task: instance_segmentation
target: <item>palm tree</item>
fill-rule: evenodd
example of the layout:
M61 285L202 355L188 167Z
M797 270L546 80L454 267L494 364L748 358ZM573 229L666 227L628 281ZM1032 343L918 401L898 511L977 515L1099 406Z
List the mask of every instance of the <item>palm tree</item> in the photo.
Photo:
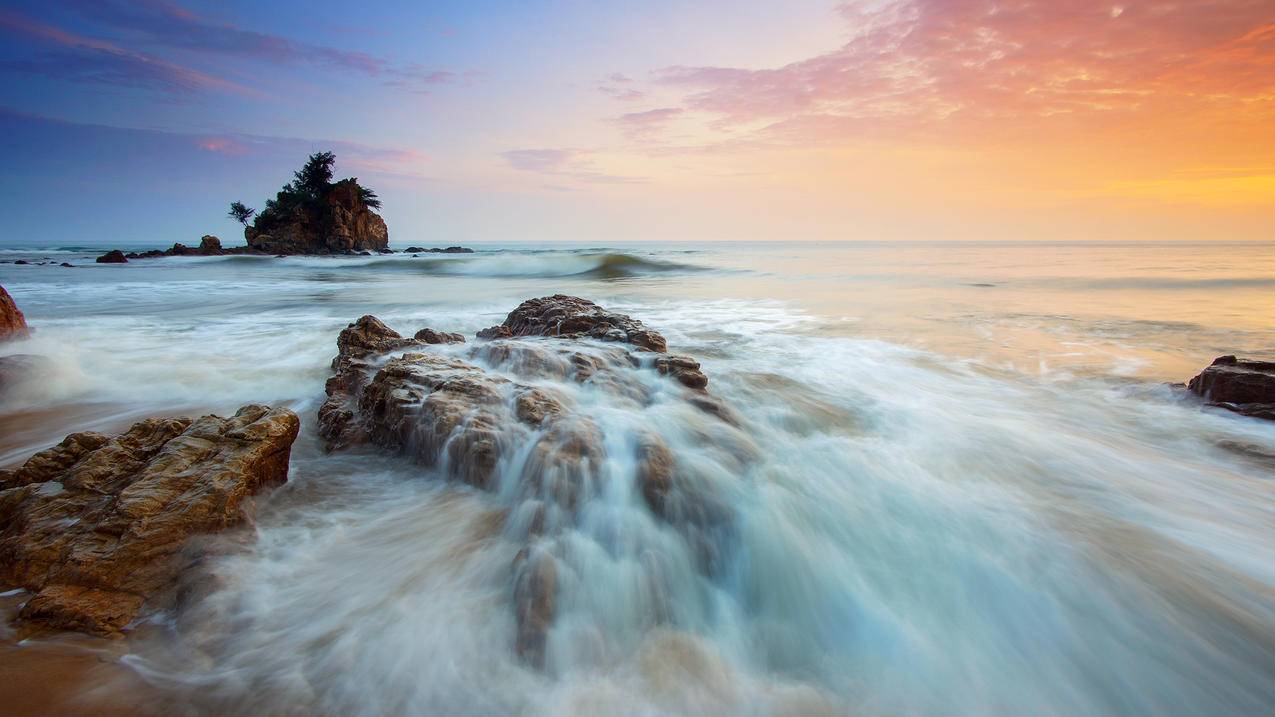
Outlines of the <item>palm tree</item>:
M249 207L239 201L235 201L230 204L230 209L228 216L238 221L246 226L249 219L256 214L256 210Z

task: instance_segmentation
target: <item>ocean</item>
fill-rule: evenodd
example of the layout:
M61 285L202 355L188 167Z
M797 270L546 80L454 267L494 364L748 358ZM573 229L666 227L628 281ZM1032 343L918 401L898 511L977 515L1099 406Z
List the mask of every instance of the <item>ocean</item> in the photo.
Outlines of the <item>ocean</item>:
M969 715L1262 714L1275 701L1275 424L1207 408L1177 387L1222 353L1275 360L1275 243L793 243L474 245L475 254L353 257L169 257L108 266L92 263L104 248L3 248L0 276L36 333L29 341L0 344L0 352L45 355L53 378L8 394L0 409L0 467L9 467L76 430L115 430L146 415L232 412L246 402L288 405L304 419L287 484L258 501L253 539L218 558L219 586L191 616L155 622L130 641L117 660L180 714ZM618 405L577 386L558 386L613 441L651 429L728 498L735 521L719 541L723 568L707 576L692 569L694 547L649 515L622 460L605 468L577 526L559 538L564 571L543 670L515 657L508 567L519 546L491 527L509 496L443 481L432 469L372 449L326 454L314 426L340 329L369 313L408 336L423 326L473 336L528 298L557 293L580 296L639 319L668 338L670 351L700 360L713 392L743 417L729 452L698 415Z

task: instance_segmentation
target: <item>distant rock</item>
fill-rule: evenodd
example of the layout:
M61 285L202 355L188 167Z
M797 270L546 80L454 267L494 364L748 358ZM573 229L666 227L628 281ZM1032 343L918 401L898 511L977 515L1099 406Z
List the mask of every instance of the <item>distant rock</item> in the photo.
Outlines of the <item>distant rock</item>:
M120 436L91 433L70 434L59 445L36 454L18 469L0 472L0 582L23 587L35 594L22 607L17 621L46 628L70 630L117 637L147 603L163 599L174 588L182 571L199 558L187 540L194 535L222 530L244 522L245 501L260 489L286 481L291 446L298 433L299 419L289 410L253 405L242 407L233 418L154 418L137 423Z
M0 285L0 341L20 338L24 338L30 333L24 316L4 287Z
M220 239L212 235L204 235L201 239L200 245L198 250L201 255L220 255L223 251Z
M13 264L18 265L29 265L30 263L29 261L20 259L14 261Z
M66 268L72 268L75 266L67 262L63 262L58 266Z
M118 250L112 250L96 258L96 263L127 263L128 260L122 251Z
M473 249L460 246L451 246L444 248L435 247L426 249L426 248L413 246L404 250L404 253L446 253L450 254L467 253L474 253Z
M322 199L315 204L299 204L289 209L261 215L255 225L245 229L245 237L251 249L270 254L341 254L388 249L388 230L384 221L364 200L365 193L355 179L347 179L332 184Z
M1207 403L1249 416L1271 420L1275 420L1275 362L1241 360L1232 355L1219 357L1188 383L1188 389L1204 399Z

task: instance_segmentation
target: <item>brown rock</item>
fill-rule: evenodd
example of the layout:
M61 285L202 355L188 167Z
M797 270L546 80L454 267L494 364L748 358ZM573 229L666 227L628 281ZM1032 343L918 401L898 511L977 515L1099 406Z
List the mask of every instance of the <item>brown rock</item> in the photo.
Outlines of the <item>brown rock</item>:
M667 397L650 389L650 371L668 376L687 388L679 393L690 405L724 420L704 435L705 446L723 455L739 455L739 470L751 459L728 407L706 392L707 378L693 358L666 355L664 338L635 320L574 297L556 296L524 302L500 325L479 333L486 341L436 354L435 344L456 340L428 328L408 340L368 315L341 332L326 404L320 410L320 432L331 450L362 440L409 456L449 477L482 488L499 488L519 518L511 522L511 538L527 541L514 565L513 600L517 624L516 651L533 665L543 665L547 636L557 609L557 538L579 518L582 506L599 494L603 473L617 465L636 465L636 488L654 514L677 528L695 548L706 573L724 564L722 553L733 528L733 513L728 504L694 467L681 467L666 444L653 432L636 437L610 436L549 384L554 381L585 383L637 408ZM604 346L576 341L582 337L614 342ZM633 456L609 456L608 450L633 450Z
M12 339L24 338L29 335L29 330L24 316L12 298L4 288L0 285L0 341Z
M708 377L700 371L700 364L689 357L681 356L658 357L654 362L654 366L661 374L670 376L689 388L696 389L705 389L708 383Z
M158 598L175 584L182 567L177 555L191 535L220 530L244 522L245 500L266 486L286 481L290 448L298 433L299 419L290 410L246 405L232 419L219 417L151 419L137 423L124 434L113 437L95 433L71 434L59 445L36 454L17 470L0 471L0 582L20 586L35 593L17 619L50 628L75 630L109 636L119 635L146 602Z
M465 343L463 335L456 333L437 332L429 328L423 328L414 335L415 339L426 344L440 344Z
M198 250L201 255L218 255L222 253L222 246L219 238L212 235L204 235L201 239L200 245Z
M245 228L245 235L249 248L254 251L275 254L344 254L388 249L388 230L384 220L367 205L360 196L360 188L355 179L346 179L333 184L317 209L301 206L285 218L264 225Z
M581 298L564 295L555 295L525 301L510 313L502 324L512 337L533 336L588 337L603 340L626 342L639 348L661 353L666 350L666 342L663 336L646 328L642 323L626 315L606 311L593 302ZM479 333L479 338L494 338L501 334L496 326ZM487 332L496 332L484 337Z
M546 638L556 611L557 570L555 559L545 551L524 548L514 560L515 577L514 596L516 621L518 626L515 649L520 656L536 668L544 666Z
M112 250L96 258L96 263L127 263L128 260L121 250Z
M1275 362L1244 360L1229 355L1219 357L1188 383L1187 388L1210 404L1250 416L1271 420L1275 420Z

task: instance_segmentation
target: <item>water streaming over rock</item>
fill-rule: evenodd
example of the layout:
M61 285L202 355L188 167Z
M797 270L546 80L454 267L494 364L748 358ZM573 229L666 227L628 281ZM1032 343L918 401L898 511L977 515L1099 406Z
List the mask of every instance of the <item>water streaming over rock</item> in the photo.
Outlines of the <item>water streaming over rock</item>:
M1251 278L1269 277L1269 251L1199 268L1204 248L1163 250L1149 266L1132 249L1108 247L1100 268L1081 270L1070 248L935 247L918 263L916 247L791 246L649 250L644 260L692 267L617 278L509 271L527 258L570 266L598 250L480 252L464 259L467 275L371 269L380 259L172 259L82 271L0 265L0 277L37 330L21 351L51 355L64 380L7 399L0 411L12 418L52 404L78 407L0 452L12 457L83 423L191 406L218 410L246 401L287 402L305 418L288 483L258 504L256 533L208 564L210 592L186 611L160 615L124 661L157 688L162 711L196 714L1263 714L1275 700L1275 425L1210 409L1167 385L1224 352L1259 356L1275 335ZM657 370L658 356L613 337L473 339L526 298L561 292L588 297L665 335L669 353L693 357L708 380L707 394ZM423 327L466 335L466 343L407 343L361 358L360 377L383 388L351 397L351 415L399 416L395 429L327 452L318 417L340 332L365 313L407 338ZM449 448L464 429L433 437L418 411L444 382L465 379L490 414L471 426L475 442ZM673 464L666 503L643 487L663 461ZM1190 293L1178 278L1232 280ZM530 651L517 648L529 625L541 630ZM547 612L519 596L553 595Z

